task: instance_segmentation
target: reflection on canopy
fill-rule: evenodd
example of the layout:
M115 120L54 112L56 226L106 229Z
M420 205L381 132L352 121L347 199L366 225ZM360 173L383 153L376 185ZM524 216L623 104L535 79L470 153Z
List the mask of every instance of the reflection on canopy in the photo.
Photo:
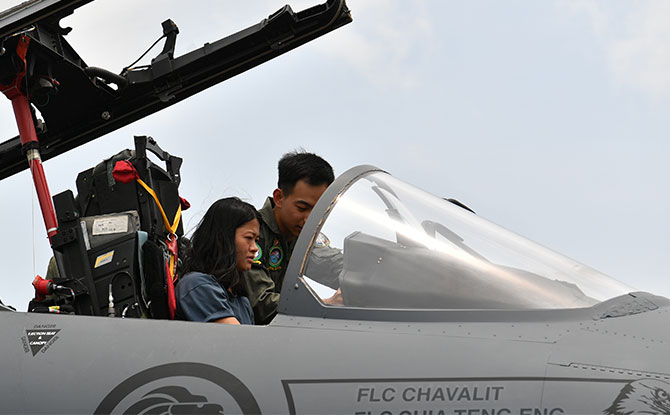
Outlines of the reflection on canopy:
M303 278L318 297L324 301L340 290L342 305L350 307L404 309L525 309L586 307L632 290L628 287L586 266L540 246L479 217L465 209L415 188L382 172L375 172L360 178L342 193L319 230L326 238L316 238L303 267Z

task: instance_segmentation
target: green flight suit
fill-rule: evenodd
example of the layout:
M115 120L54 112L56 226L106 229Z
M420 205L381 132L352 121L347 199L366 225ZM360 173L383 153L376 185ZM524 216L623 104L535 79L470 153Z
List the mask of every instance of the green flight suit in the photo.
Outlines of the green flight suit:
M260 234L258 245L260 249L250 270L246 272L245 282L247 295L253 309L256 324L266 325L273 319L277 312L280 294L285 274L296 241L295 237L291 239L282 234L274 216L272 199L268 198L263 206L259 211L261 217Z

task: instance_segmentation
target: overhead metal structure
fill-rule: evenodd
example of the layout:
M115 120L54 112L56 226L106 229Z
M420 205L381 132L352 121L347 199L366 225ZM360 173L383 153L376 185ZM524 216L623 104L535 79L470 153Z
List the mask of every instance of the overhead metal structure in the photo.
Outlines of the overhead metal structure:
M28 38L30 43L25 57L26 67L21 89L32 105L37 106L45 121L36 125L42 160L47 160L176 103L190 96L296 48L351 21L351 16L344 0L331 0L296 13L287 5L259 23L178 57L174 57L174 48L179 31L174 21L168 20L162 23L162 35L166 40L162 51L146 66L125 69L120 73L88 66L64 38L71 30L60 26L59 21L92 0L31 0L0 13L0 46L4 52L0 57L0 84L9 85L22 70L17 63L17 48L22 35ZM28 162L22 152L22 144L19 137L14 137L0 144L0 180L28 168Z

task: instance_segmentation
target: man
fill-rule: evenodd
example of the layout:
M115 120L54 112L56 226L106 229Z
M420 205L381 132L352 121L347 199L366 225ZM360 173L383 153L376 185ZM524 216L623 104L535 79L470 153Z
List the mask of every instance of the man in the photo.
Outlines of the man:
M324 191L334 181L334 173L328 162L313 153L301 152L286 153L278 162L278 186L259 211L262 220L260 226L259 250L251 270L247 272L247 294L253 308L256 324L268 324L274 317L277 311L279 298L287 266L297 238L311 211Z

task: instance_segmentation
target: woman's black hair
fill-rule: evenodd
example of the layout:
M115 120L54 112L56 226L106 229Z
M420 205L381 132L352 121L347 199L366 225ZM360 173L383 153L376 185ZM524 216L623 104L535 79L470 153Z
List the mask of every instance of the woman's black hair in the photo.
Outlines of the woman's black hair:
M191 238L191 246L180 272L184 275L189 272L200 272L212 275L226 288L237 294L243 294L243 287L239 285L240 276L236 266L235 232L237 228L254 219L260 220L258 212L253 206L235 197L221 199L213 203L203 217Z

